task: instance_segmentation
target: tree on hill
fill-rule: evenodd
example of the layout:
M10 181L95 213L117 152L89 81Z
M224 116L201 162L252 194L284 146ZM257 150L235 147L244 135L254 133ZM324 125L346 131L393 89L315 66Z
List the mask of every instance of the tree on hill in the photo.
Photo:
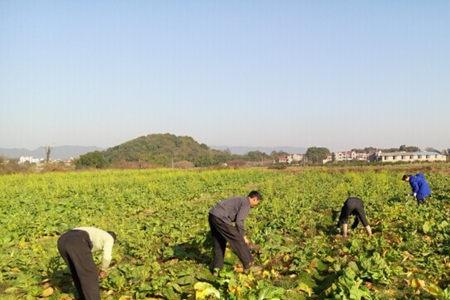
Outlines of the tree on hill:
M271 158L275 159L281 156L285 156L289 155L289 153L282 151L272 151L270 155Z
M95 152L90 152L80 156L76 161L75 159L75 166L78 168L102 168L107 166L108 164L104 157L102 153L98 151L93 151Z
M410 146L402 145L399 147L399 151L412 152L416 152L420 151L420 148L416 146Z
M379 149L371 146L370 147L366 147L362 149L358 149L358 148L351 149L351 151L355 151L357 153L372 153L377 151Z
M305 158L306 156L308 162L317 163L322 163L324 159L326 159L329 154L330 156L330 150L324 147L309 147L306 152L305 154Z
M266 160L271 159L271 156L263 152L259 151L251 151L249 152L243 156L243 159L249 161L262 161Z

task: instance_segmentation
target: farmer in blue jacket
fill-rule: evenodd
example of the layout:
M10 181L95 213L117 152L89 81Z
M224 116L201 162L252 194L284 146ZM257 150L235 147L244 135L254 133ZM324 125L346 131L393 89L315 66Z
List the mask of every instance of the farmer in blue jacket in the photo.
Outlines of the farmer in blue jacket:
M412 195L417 199L417 203L419 204L423 204L425 202L425 198L431 195L431 190L428 183L427 182L424 175L421 173L419 173L415 175L403 175L402 180L409 183L412 189Z

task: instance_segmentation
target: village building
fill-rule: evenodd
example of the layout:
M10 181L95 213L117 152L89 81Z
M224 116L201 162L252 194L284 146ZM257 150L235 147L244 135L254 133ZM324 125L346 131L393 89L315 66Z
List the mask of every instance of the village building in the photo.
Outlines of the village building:
M360 153L356 153L356 155L355 160L360 161L369 161L369 155L371 154L363 152L362 152Z
M23 164L28 162L29 163L34 163L38 164L44 160L41 158L35 158L31 156L21 156L18 161L18 164Z
M324 164L329 163L327 162L332 162L333 160L333 159L332 155L328 155L322 162Z
M298 163L304 160L304 154L287 154L289 155L285 155L279 156L275 162L276 163L283 163L285 164Z
M354 151L343 151L339 152L336 152L335 155L335 161L339 162L340 161L348 161L356 159L356 152Z
M279 156L276 162L284 164L290 164L292 161L289 156L285 155L281 156Z
M439 153L433 152L381 152L381 151L376 154L376 160L380 162L388 162L386 163L395 162L409 162L424 161L433 162L442 161L446 161L446 156Z

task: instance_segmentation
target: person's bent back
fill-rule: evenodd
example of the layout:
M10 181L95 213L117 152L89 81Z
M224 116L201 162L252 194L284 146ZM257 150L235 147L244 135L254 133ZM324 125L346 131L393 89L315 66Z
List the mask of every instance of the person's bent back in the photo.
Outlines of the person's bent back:
M425 202L425 198L429 197L431 194L431 190L427 181L425 177L422 173L419 173L415 175L403 175L402 180L409 183L411 187L412 191L412 195L416 198L418 204L421 204Z
M221 269L224 264L224 257L227 241L233 250L242 262L244 269L248 270L253 260L248 245L249 241L245 236L245 227L244 222L251 208L257 206L263 197L256 191L251 191L247 197L235 197L223 200L210 209L208 219L214 244L214 259L212 269Z
M99 300L100 296L99 281L98 277L104 277L111 261L111 255L112 249L116 236L114 232L109 232L93 227L79 227L64 233L58 240L57 244L59 252L68 266L74 282L74 284L79 295L80 299L93 300ZM92 251L97 251L102 249L103 253L101 268L100 272L98 271L92 256Z
M350 215L354 215L355 219L351 229L355 229L358 225L360 221L364 226L369 236L373 235L372 234L371 228L367 220L362 200L356 197L350 197L345 201L340 214L339 218L338 227L342 226L343 236L347 238L348 232L348 220Z

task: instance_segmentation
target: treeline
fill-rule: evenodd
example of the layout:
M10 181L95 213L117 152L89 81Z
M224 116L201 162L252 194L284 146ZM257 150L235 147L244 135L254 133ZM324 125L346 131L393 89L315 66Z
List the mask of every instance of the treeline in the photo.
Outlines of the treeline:
M274 161L283 156L287 157L290 153L273 151L270 155L260 151L251 151L244 155L233 154L228 150L222 151L209 148L206 144L199 143L189 136L178 136L171 134L150 134L152 135L142 136L119 145L110 148L104 151L97 151L88 153L80 156L75 162L76 168L138 168L161 167L173 167L180 168L203 167L222 165L226 164L230 166L257 165L270 165ZM304 155L301 164L321 164L332 156L331 152L328 148L322 147L309 147ZM361 149L351 149L356 152L360 152L373 153L380 150L384 152L406 151L411 152L420 151L419 147L402 145L398 148L381 149L373 147L368 147Z
M352 149L352 151L354 151L358 153L370 153L378 151L387 152L418 152L422 150L419 147L415 146L410 146L402 145L397 148L382 148L368 147L360 149ZM423 151L439 153L441 154L448 155L450 149L445 149L441 151L436 149L432 147L426 147Z
M270 154L260 151L251 151L243 155L233 154L228 150L223 151L209 148L206 144L199 143L189 136L177 136L170 134L151 134L153 135L142 136L119 145L110 148L104 151L95 151L82 155L74 161L74 165L66 165L61 162L55 162L35 165L27 163L23 164L18 164L17 160L9 160L0 158L0 174L5 174L21 172L50 171L62 171L72 169L74 166L79 169L88 168L141 168L164 167L185 168L219 166L224 165L233 167L250 166L262 166L283 167L286 163L281 162L280 158L287 158L291 154L280 151L274 151ZM308 148L301 161L295 161L289 164L320 165L333 160L333 156L329 148L313 146ZM351 149L356 152L374 153L378 151L389 152L403 151L412 152L420 151L419 147L402 145L397 148L380 149L373 147L368 147L361 149ZM440 152L432 148L426 148L425 151ZM364 162L348 162L344 163L364 164ZM444 149L441 154L449 154Z
M104 151L97 151L88 153L80 156L75 162L76 168L103 168L114 167L125 168L170 167L204 167L213 166L230 163L238 165L243 162L263 162L272 161L274 156L278 156L280 153L276 152L269 155L260 151L252 151L244 155L233 154L228 150L222 151L209 148L206 144L200 144L191 137L187 136L177 136L170 134L154 134L143 136L110 148Z
M378 151L387 152L396 152L400 151L411 152L417 152L422 150L419 147L415 146L410 146L402 145L397 148L384 148L367 147L360 149L352 149L352 151L354 151L358 153L370 153Z

